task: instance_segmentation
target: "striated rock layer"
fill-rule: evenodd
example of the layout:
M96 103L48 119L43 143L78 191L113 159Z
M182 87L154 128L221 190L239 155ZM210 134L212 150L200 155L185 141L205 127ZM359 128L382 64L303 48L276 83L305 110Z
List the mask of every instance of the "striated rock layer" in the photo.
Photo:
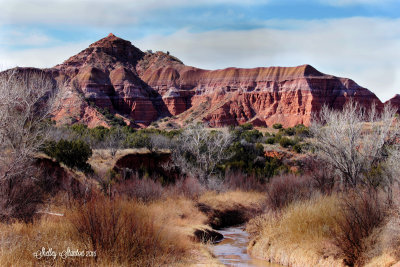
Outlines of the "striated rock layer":
M55 115L55 120L61 123L81 122L93 127L98 125L109 126L100 111L107 110L112 113L121 115L128 121L140 126L145 126L160 118L171 116L179 123L195 121L206 121L212 126L234 125L249 122L259 126L281 123L285 126L291 126L301 123L309 125L312 113L318 111L324 103L335 108L341 108L351 97L365 106L373 103L382 104L372 92L359 86L352 80L324 74L309 65L294 67L273 67L248 69L230 68L219 70L205 70L184 65L180 60L166 53L160 52L143 52L127 41L110 34L110 35L94 43L78 54L70 58L63 63L45 71L50 72L59 84L63 84L63 98L61 108Z

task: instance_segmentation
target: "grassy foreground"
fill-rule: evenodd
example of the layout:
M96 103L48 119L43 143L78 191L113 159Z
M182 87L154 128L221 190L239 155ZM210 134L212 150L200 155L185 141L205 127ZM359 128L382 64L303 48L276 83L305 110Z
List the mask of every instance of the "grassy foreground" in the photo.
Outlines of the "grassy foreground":
M253 236L248 247L248 252L254 257L288 266L391 266L399 260L399 240L397 228L399 224L398 214L393 214L380 225L373 229L371 233L360 241L362 250L354 262L349 262L343 250L339 249L338 242L346 243L346 239L339 235L343 229L341 222L347 222L342 207L342 197L337 194L327 196L317 196L308 200L295 202L280 211L270 211L251 220L247 225L247 231ZM351 244L355 247L359 244ZM353 231L349 233L354 235Z
M224 193L206 192L197 198L190 198L179 195L172 196L167 193L159 199L146 203L131 199L120 198L110 199L101 195L93 196L87 203L76 202L71 206L57 205L53 204L50 209L65 216L60 216L47 214L37 218L31 223L16 222L9 224L0 224L0 266L35 266L39 265L54 266L190 266L199 264L211 266L219 266L218 262L208 250L206 244L199 243L194 234L195 230L212 230L208 223L211 219L198 208L199 203L206 203L211 209L220 211L231 210L233 206L237 209L240 202L240 209L248 209L252 206L261 204L264 200L264 196L259 193L236 191L229 191ZM59 253L66 252L68 248L72 251L84 251L85 256L68 255L64 259ZM56 256L40 255L43 246L47 252L50 248L55 252Z

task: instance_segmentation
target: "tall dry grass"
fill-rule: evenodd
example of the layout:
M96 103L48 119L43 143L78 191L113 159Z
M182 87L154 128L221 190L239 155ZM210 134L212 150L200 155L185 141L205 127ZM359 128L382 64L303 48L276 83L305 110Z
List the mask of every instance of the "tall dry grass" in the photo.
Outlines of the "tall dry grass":
M247 230L251 234L252 238L248 248L249 252L254 256L285 265L296 266L342 266L342 261L338 256L338 251L332 243L331 238L332 229L336 229L337 225L336 221L342 216L338 207L340 204L340 198L336 195L330 196L323 196L304 201L292 203L280 212L269 212L253 219L248 223Z
M138 203L134 203L120 199L109 199L101 196L97 196L75 210L67 216L79 235L85 247L92 251L96 251L101 262L109 261L123 265L138 266L147 266L162 265L180 261L186 257L191 244L188 239L177 231L173 231L168 224L157 224L153 214L147 210L145 205Z
M63 217L46 215L30 224L16 222L11 224L0 224L0 266L34 266L38 265L61 266L145 266L178 265L185 266L195 261L193 250L200 249L198 244L193 241L193 233L195 228L208 228L203 223L207 218L197 210L192 201L184 198L171 199L172 198L146 203L123 199L111 199L101 196L97 196L84 203L78 203L68 210L63 211L67 214ZM37 260L32 254L43 247L47 250L52 247L53 251L61 252L69 248L73 250L96 251L96 257L70 257L66 259L45 257Z
M247 231L251 234L252 239L248 247L249 252L254 256L285 265L294 266L390 266L400 259L400 241L399 235L400 229L399 208L388 206L384 201L384 196L377 193L360 190L356 192L345 192L328 195L315 195L309 200L296 200L281 210L269 211L251 220L247 226Z

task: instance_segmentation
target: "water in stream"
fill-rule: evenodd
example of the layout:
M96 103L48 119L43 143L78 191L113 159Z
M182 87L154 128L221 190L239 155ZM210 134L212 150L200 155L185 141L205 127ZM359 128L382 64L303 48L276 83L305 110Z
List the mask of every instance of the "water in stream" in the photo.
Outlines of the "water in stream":
M214 255L219 259L222 264L229 266L238 266L242 267L247 266L258 267L262 266L273 267L277 267L281 265L278 265L269 263L269 262L253 258L247 253L247 246L249 242L249 237L248 233L244 231L243 226L235 227L226 228L217 231L224 235L224 239L222 241L214 245L212 250Z

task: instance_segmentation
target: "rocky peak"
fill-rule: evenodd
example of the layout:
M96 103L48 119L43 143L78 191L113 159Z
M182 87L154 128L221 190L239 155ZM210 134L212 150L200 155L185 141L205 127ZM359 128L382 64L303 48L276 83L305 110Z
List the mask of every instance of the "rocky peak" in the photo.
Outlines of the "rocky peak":
M145 55L142 51L131 44L131 42L120 38L111 33L108 36L90 45L89 48L93 48L95 53L101 51L109 55L113 56L120 61L125 62L123 61L128 61L131 63L136 64L138 60L139 60Z
M86 49L82 51L78 54L70 58L60 65L55 66L58 68L73 67L80 67L84 65L88 65L95 66L101 69L112 67L116 67L113 65L129 65L134 67L140 59L142 59L145 54L138 48L131 44L131 42L120 38L111 33L106 37L101 39L93 43Z

